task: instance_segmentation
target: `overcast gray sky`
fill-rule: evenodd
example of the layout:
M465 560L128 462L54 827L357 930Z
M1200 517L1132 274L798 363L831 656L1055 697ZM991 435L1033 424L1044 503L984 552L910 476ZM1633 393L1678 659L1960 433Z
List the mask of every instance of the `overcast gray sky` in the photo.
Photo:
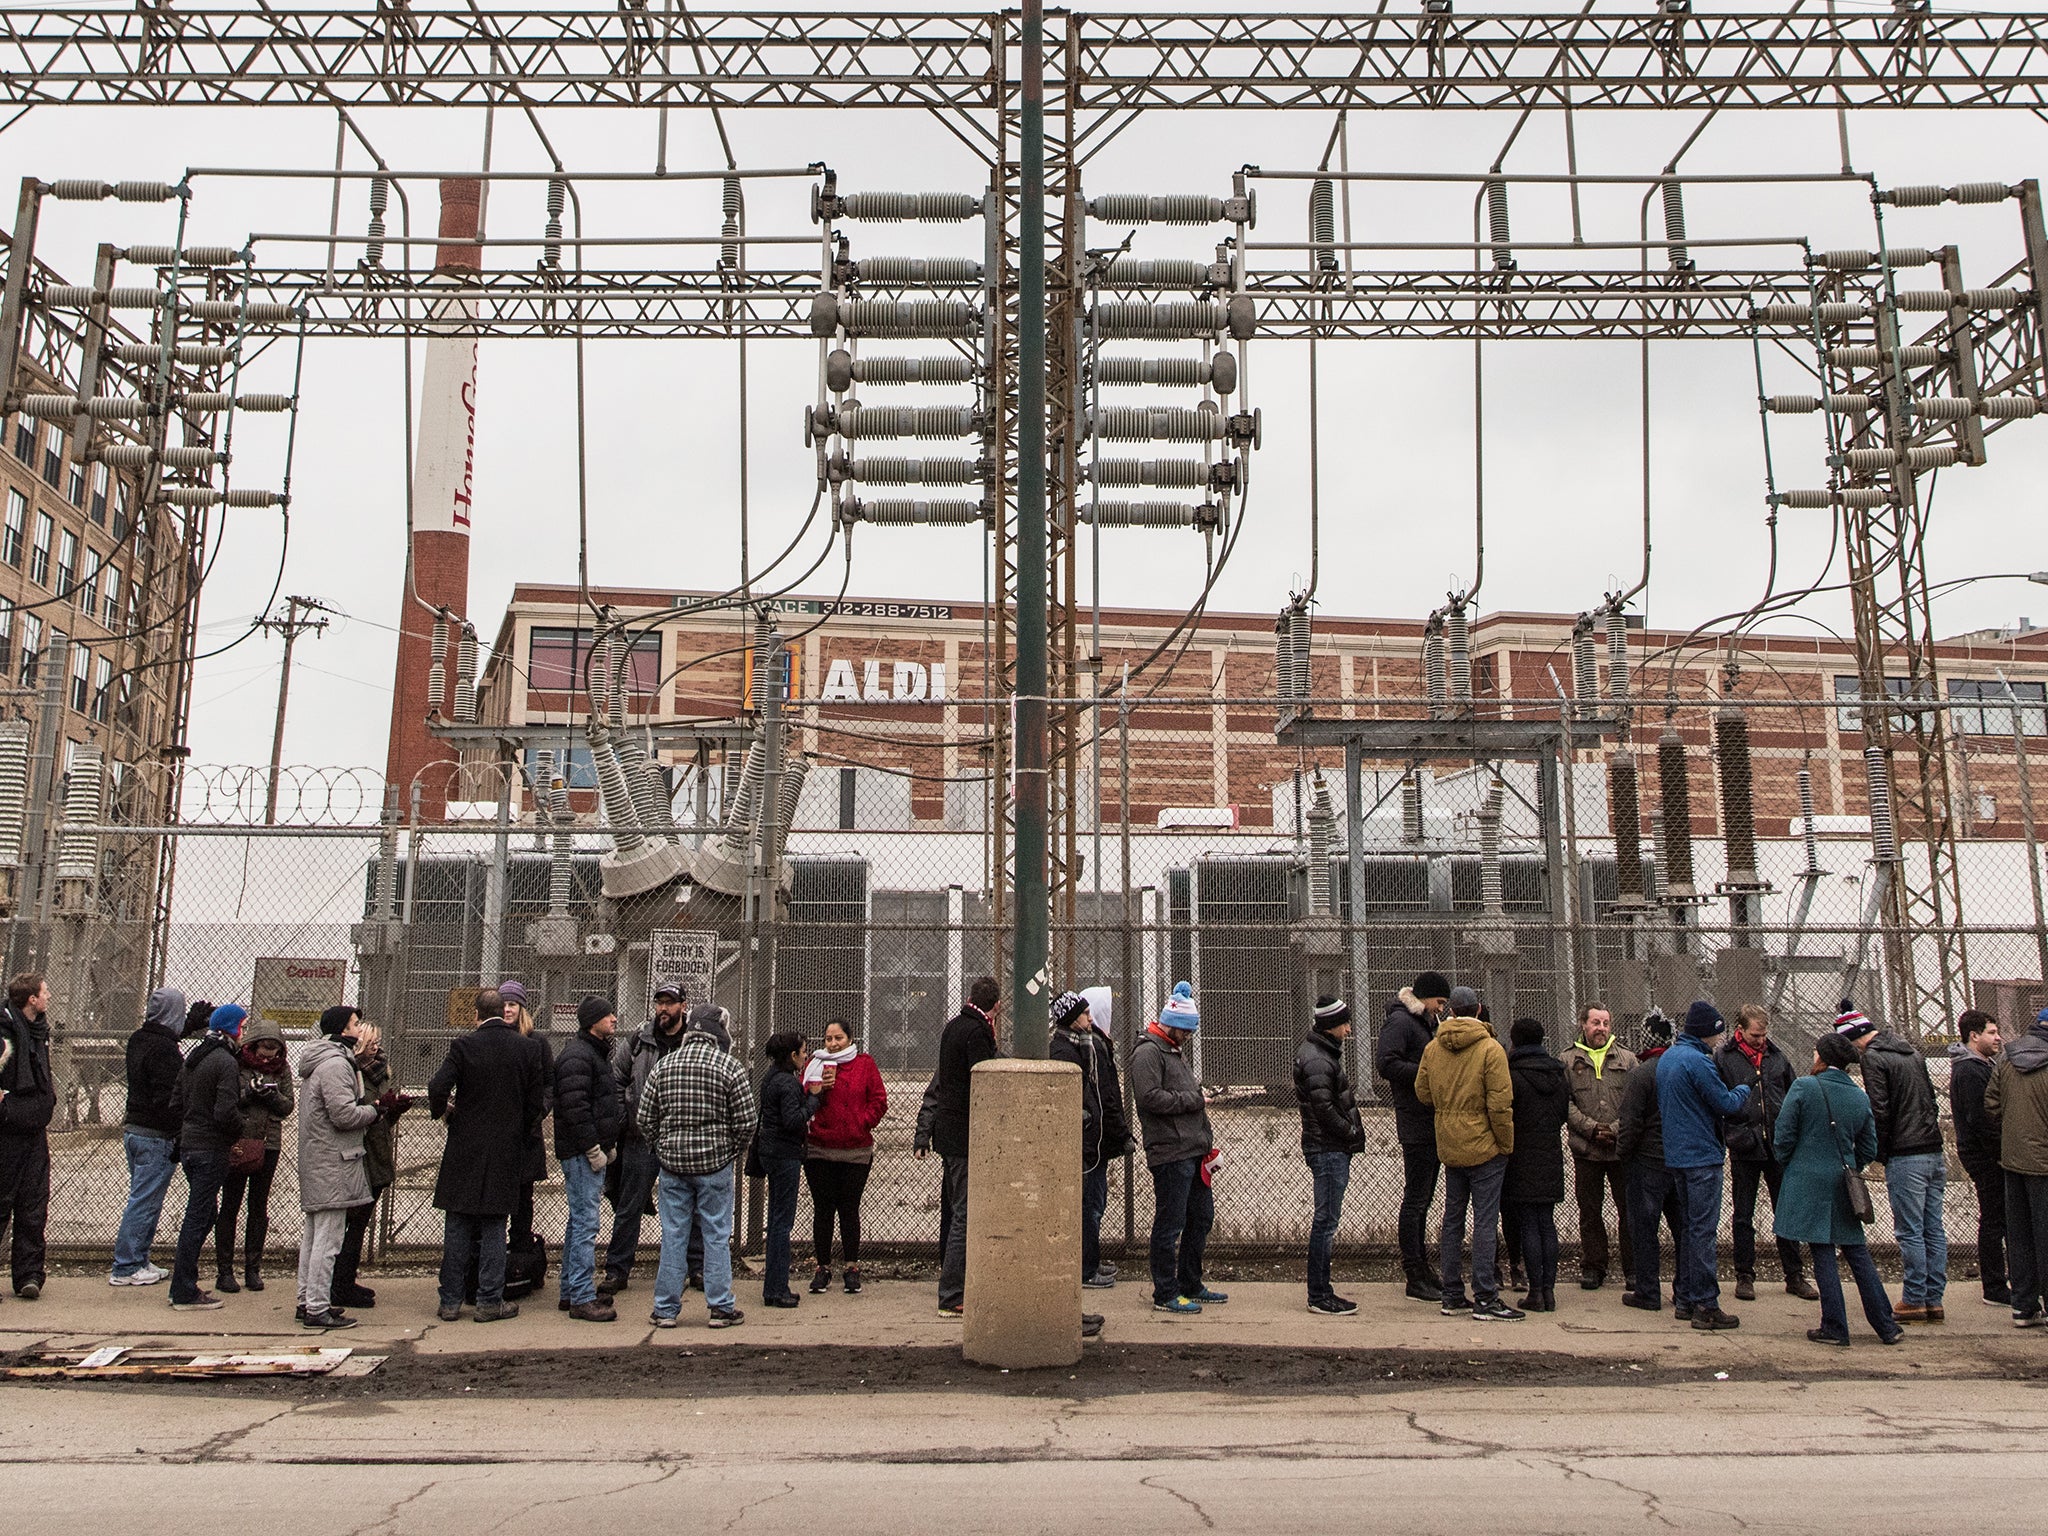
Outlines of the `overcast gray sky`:
M382 764L403 558L402 356L397 342L319 342L306 357L284 591L317 596L348 616L298 653L288 758L305 764ZM1321 351L1323 612L1417 617L1472 578L1472 351L1470 343L1328 342ZM1637 354L1633 344L1499 343L1486 348L1487 569L1482 608L1579 610L1640 562ZM735 350L730 343L616 342L587 348L592 580L719 589L737 579ZM1653 623L1688 624L1753 601L1764 578L1763 473L1751 354L1744 344L1663 343L1653 348ZM576 579L573 351L563 342L485 341L481 356L471 603L488 640L514 581ZM328 111L37 110L0 136L0 173L174 179L193 166L330 167L336 123ZM1254 342L1247 360L1266 424L1244 540L1211 606L1270 613L1309 569L1306 347ZM845 189L978 190L985 174L951 135L923 114L759 112L727 115L743 166L831 163ZM1333 125L1330 113L1154 115L1125 132L1089 167L1086 189L1227 193L1236 166L1312 168ZM2020 423L1996 435L1988 467L1941 476L1929 557L1935 579L2048 565L2037 531L2048 423ZM2024 178L2048 170L2048 126L2025 112L1854 116L1854 161L1890 184ZM785 544L810 504L812 459L800 436L816 349L793 341L752 347L753 540L757 552ZM1701 189L1687 195L1692 236L1810 235L1820 248L1873 244L1868 199L1855 188ZM267 755L280 645L259 636L202 665L195 690L194 757L199 762L261 762ZM851 592L876 597L978 599L982 555L972 530L862 529L855 535ZM1509 114L1386 113L1353 119L1353 168L1484 171L1513 123ZM1836 169L1839 157L1832 112L1720 117L1685 161L1694 172ZM329 191L321 185L199 180L188 239L236 245L253 232L325 232ZM234 511L203 603L202 650L241 634L273 588L281 538L275 512ZM1183 608L1203 579L1196 535L1136 530L1104 535L1104 601ZM2019 256L2018 205L1890 213L1892 243L1961 244L1970 283L1989 283ZM584 188L590 232L716 234L716 184ZM357 119L394 167L436 171L479 163L481 112L366 110ZM163 207L50 203L39 252L82 281L95 244L164 241L172 214ZM1698 122L1697 114L1580 115L1578 157L1585 172L1655 172ZM572 171L653 165L656 115L559 110L542 123ZM1471 189L1356 193L1354 238L1470 239ZM1936 608L1942 633L2048 615L2048 593L2007 581L1962 588ZM974 231L852 225L856 254L979 252ZM1781 487L1825 483L1818 418L1777 418L1773 438ZM276 484L285 442L278 418L244 418L236 444L238 484ZM1813 580L1828 546L1824 513L1784 516L1781 589ZM753 188L752 231L808 232L808 180ZM1569 239L1569 204L1557 188L1516 192L1513 231L1523 239ZM1587 193L1587 239L1635 239L1638 192ZM676 112L669 125L671 166L721 165L707 114ZM1507 163L1513 171L1563 170L1563 127L1553 115L1531 123ZM1258 236L1301 238L1308 188L1265 183ZM490 233L538 232L544 217L538 185L493 193ZM540 169L548 163L524 121L498 115L496 165ZM1139 254L1206 255L1204 231L1148 230ZM345 189L341 227L364 228L367 186ZM1846 603L1829 595L1805 610L1845 629ZM288 388L282 349L251 388ZM1804 388L1790 363L1770 364L1773 390ZM1700 250L1701 265L1747 265L1744 255ZM834 590L837 555L807 589ZM431 224L430 194L416 188L416 218Z

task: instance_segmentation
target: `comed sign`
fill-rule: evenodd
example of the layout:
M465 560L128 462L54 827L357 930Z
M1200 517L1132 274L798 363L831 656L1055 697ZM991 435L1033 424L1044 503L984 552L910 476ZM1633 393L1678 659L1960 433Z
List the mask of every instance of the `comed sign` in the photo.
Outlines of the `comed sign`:
M346 959L259 957L256 961L250 1008L257 1019L287 1031L316 1031L324 1009L342 1002L349 966Z

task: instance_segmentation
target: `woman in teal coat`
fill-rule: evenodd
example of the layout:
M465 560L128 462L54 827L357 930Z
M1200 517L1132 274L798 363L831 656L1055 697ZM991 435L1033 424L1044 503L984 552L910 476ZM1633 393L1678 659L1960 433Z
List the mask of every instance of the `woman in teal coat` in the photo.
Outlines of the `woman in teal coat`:
M1815 1279L1821 1294L1821 1327L1807 1331L1811 1342L1847 1347L1850 1338L1836 1249L1848 1260L1868 1320L1884 1345L1896 1344L1904 1334L1868 1249L1865 1230L1850 1208L1844 1169L1865 1166L1877 1156L1877 1138L1868 1096L1842 1069L1856 1062L1854 1046L1831 1032L1818 1040L1811 1074L1797 1081L1784 1100L1774 1130L1773 1151L1784 1167L1784 1179L1773 1211L1776 1236L1809 1245Z

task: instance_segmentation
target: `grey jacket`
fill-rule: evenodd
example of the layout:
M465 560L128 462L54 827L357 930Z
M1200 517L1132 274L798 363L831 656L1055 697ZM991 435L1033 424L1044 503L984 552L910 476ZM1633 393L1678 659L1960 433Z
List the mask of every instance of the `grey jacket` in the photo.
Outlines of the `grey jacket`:
M1134 1102L1138 1112L1148 1166L1153 1167L1204 1155L1215 1145L1202 1091L1181 1048L1169 1045L1148 1030L1132 1053L1130 1075Z
M365 1165L364 1132L380 1118L376 1106L359 1100L359 1081L351 1051L336 1040L321 1037L302 1045L297 1073L305 1086L298 1121L298 1173L301 1209L308 1212L346 1209L368 1203L373 1198Z

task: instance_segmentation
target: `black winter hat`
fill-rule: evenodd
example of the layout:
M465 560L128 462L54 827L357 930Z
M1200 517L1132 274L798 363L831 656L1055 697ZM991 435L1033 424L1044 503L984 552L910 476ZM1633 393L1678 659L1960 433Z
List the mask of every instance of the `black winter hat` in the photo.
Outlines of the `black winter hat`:
M1352 1022L1351 1010L1346 1002L1338 998L1326 995L1318 997L1313 1013L1313 1026L1316 1030L1325 1032L1334 1030Z
M578 1024L581 1031L589 1031L606 1018L615 1016L616 1011L611 1002L604 998L593 995L584 997L578 1008Z
M322 1013L319 1023L320 1033L326 1038L337 1039L360 1015L360 1010L353 1005L340 1004L328 1008Z
M1440 973L1432 971L1423 973L1416 978L1410 989L1414 996L1421 1000L1438 999L1448 999L1451 991L1450 982Z

